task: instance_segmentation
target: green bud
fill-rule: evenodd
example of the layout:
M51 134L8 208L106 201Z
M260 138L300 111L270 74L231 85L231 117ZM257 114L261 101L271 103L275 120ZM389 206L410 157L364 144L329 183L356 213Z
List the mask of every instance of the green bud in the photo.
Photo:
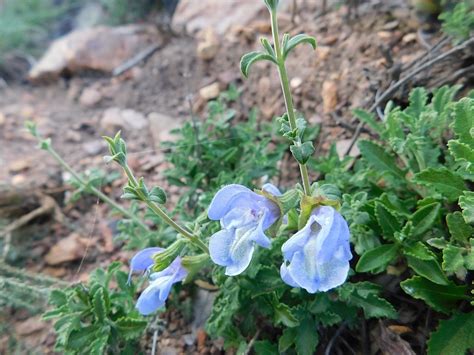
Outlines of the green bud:
M169 266L179 255L189 242L184 239L178 239L172 244L162 252L155 254L153 258L155 262L153 267L153 271L158 272L163 270Z
M275 11L277 10L279 2L279 0L264 0L265 3L270 12Z
M165 204L167 200L167 197L165 192L162 188L158 187L153 187L149 194L149 198L150 200L159 204Z
M308 141L301 144L297 144L293 145L290 146L290 150L292 153L294 157L300 164L305 165L308 160L314 152L315 150L312 143Z
M210 260L209 255L205 254L198 254L200 255L188 256L183 257L181 263L184 268L188 271L188 275L185 280L185 282L187 282L193 278L195 274L196 274L200 271L208 264Z

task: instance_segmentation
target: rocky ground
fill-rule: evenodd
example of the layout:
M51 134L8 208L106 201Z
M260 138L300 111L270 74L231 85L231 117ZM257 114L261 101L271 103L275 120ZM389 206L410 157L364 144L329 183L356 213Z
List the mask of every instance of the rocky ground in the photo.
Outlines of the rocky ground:
M104 41L97 29L89 29L78 37L65 38L30 72L28 81L7 83L0 90L0 185L32 193L38 191L57 198L61 211L70 223L64 224L50 219L44 234L13 243L16 248L28 251L28 257L20 256L14 262L30 270L72 281L86 280L91 269L114 260L127 261L130 255L116 249L108 219L109 208L90 197L73 204L61 204L70 189L63 183L68 177L46 153L37 149L34 141L22 127L27 119L36 122L42 134L52 139L54 148L80 172L95 168L111 171L101 160L107 149L100 136L113 134L120 128L129 145L131 165L150 182L162 182L162 172L166 168L160 143L171 138L169 130L190 119L190 111L204 118L207 101L215 98L233 82L242 90L240 110L244 116L251 107L259 107L261 120L268 120L284 111L276 70L267 63L253 66L249 80L242 80L238 64L243 54L258 47L260 36L271 36L266 10L262 4L253 0L220 2L203 1L183 1L175 14L172 34L163 32L150 25L103 30ZM288 0L280 17L282 30L294 34L305 32L317 37L319 48L315 53L307 47L298 48L287 62L297 108L314 124L321 123L323 132L316 144L319 155L335 141L341 154L347 149L357 123L352 117L351 110L357 107L369 107L378 95L432 45L439 41L440 35L428 36L420 33L417 19L403 1L372 1L364 2L351 16L347 7L332 8L325 15L315 1L303 1L295 11ZM182 335L190 332L190 325L181 317L167 314L168 328L160 339L160 346L171 354L187 352L218 353L219 343L210 344L202 330L189 339ZM54 342L51 331L43 327L38 317L30 318L27 313L12 312L16 334L32 346L46 353ZM453 64L445 63L415 77L391 97L403 103L409 87L417 85L437 85L440 71ZM120 75L113 75L112 71L144 49L149 51L147 58ZM118 198L124 178L102 188L104 192ZM87 52L93 45L100 46L100 54ZM83 43L81 48L68 47L68 43Z

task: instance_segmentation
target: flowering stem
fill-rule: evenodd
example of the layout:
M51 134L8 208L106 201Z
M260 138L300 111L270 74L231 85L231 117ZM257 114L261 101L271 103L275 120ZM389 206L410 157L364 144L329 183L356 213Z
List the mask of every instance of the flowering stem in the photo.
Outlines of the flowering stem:
M290 88L288 76L285 65L285 61L280 43L276 10L272 10L271 13L271 18L272 32L275 49L277 63L279 75L284 97L290 128L293 130L297 128L294 106ZM308 170L306 164L299 164L303 185L305 195L310 195L310 186ZM297 146L302 144L299 138L295 143Z
M87 182L81 178L71 166L65 162L59 154L49 144L45 150L67 171L71 174L76 181L83 186L88 188L91 192L104 202L108 204L117 210L123 215L129 218L139 225L143 230L149 231L148 226L135 215L131 212L127 210L122 207L116 202L110 198L102 192L93 186L88 186Z
M170 226L190 241L205 253L209 254L208 246L197 237L174 221L159 205L154 202L150 200L140 192L138 191L140 197L145 204L157 215L161 218ZM138 182L132 172L129 166L126 163L123 168L129 180L134 187L138 186Z

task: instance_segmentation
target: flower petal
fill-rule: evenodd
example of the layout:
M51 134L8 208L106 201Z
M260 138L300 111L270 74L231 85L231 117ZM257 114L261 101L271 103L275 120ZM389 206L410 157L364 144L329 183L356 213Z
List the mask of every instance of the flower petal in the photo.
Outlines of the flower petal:
M159 308L163 306L165 303L166 298L162 299L159 294L163 292L157 283L150 283L150 285L142 292L137 301L136 306L139 312L143 315L148 315L154 312ZM171 287L171 283L169 283L169 288ZM160 278L162 279L157 279L162 281L164 279Z
M209 219L214 220L218 220L222 218L231 208L231 207L229 202L234 198L236 194L243 192L251 192L251 190L244 186L236 184L232 184L222 187L216 194L210 204L208 211L208 215Z
M295 287L300 287L295 281L290 274L288 269L286 265L286 263L283 263L280 268L280 274L283 281L290 286Z
M209 241L209 248L210 256L213 262L218 265L226 266L232 263L230 252L232 244L235 238L235 228L230 230L222 230L212 235Z
M324 292L339 286L344 283L347 277L349 269L349 260L340 258L338 256L342 256L343 252L341 248L336 254L334 258L328 262L318 265L318 277L320 282L319 284L318 291Z
M275 196L280 196L282 195L279 189L274 185L270 183L267 183L262 186L262 190L263 190Z
M160 252L164 250L163 248L156 247L147 248L142 250L136 254L132 258L130 262L130 270L128 280L129 283L133 272L138 271L145 271L154 264L153 255Z

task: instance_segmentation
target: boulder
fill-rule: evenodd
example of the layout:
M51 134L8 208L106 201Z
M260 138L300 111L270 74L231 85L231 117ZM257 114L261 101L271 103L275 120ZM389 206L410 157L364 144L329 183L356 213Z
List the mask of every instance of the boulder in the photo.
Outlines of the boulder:
M72 74L87 70L99 71L107 73L111 73L118 66L141 50L153 43L160 43L162 40L156 28L152 26L134 25L126 25L128 26L112 27L102 26L91 28L76 30L53 42L40 60L30 71L28 77L33 81L56 78L65 72Z

